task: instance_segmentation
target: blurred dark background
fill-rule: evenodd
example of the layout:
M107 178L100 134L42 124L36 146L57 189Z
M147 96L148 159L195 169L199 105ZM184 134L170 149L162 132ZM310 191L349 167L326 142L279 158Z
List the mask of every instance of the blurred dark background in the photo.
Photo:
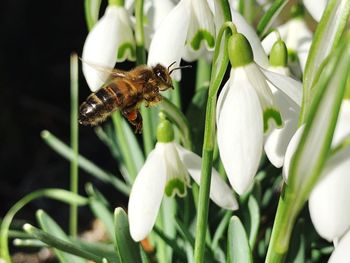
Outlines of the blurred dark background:
M2 0L0 10L0 94L1 102L0 119L1 123L0 150L0 167L1 171L0 184L0 219L14 203L27 194L37 189L51 187L69 189L69 163L48 147L40 137L40 132L45 129L69 144L70 128L70 91L69 68L70 53L76 51L80 56L87 31L84 14L84 2L67 0L55 1L38 0L34 1L24 0ZM118 173L118 169L107 148L96 138L93 129L81 126L79 143L81 153L102 167L111 172ZM27 205L16 218L21 219L34 223L35 211L40 208L45 210L66 228L68 219L68 206L61 203L45 199L41 199ZM109 197L113 206L122 205L126 202L125 197L119 195L113 188L95 180L80 170L80 193L85 194L84 183L91 181L98 188ZM91 214L87 208L81 208L80 227L85 228L90 224ZM81 101L88 96L89 91L80 70L79 96Z

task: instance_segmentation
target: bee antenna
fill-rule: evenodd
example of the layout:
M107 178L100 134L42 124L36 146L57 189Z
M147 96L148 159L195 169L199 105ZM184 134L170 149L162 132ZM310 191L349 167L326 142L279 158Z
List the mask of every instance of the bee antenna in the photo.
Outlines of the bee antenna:
M192 66L191 65L188 65L184 66L180 66L172 69L169 73L169 75L175 70L186 68L192 68Z
M167 69L168 69L168 72L172 66L177 62L175 61L173 62L169 65Z

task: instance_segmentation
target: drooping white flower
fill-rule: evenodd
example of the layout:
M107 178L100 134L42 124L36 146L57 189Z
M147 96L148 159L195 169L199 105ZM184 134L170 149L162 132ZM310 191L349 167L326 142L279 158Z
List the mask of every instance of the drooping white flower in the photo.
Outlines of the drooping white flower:
M270 84L270 88L272 92L282 116L283 123L283 127L279 128L273 128L267 136L265 140L264 149L268 158L273 165L278 168L282 167L287 147L291 139L298 127L298 121L300 109L300 106L291 99L285 94L274 86ZM289 77L291 74L288 67L286 67L288 56L286 47L283 41L279 40L274 45L270 54L270 64L269 70Z
M233 67L231 70L230 77L220 94L217 105L217 127L218 145L221 158L230 182L235 191L239 194L244 194L250 186L257 171L262 152L264 131L268 131L270 125L270 121L273 120L277 126L282 124L281 117L266 79L258 66L253 60L253 56L251 48L246 38L241 34L234 34L229 41L229 56Z
M97 22L88 35L84 44L82 57L83 61L83 72L89 86L92 91L95 91L103 85L109 76L108 72L104 70L99 70L95 67L108 68L114 68L116 61L123 61L126 59L135 60L135 45L133 33L129 16L125 8L120 6L111 5L106 8L105 15Z
M150 153L144 165L140 171L132 187L128 207L128 213L131 237L137 242L145 238L151 231L155 223L158 212L164 193L168 196L172 196L176 194L183 197L186 193L186 189L190 182L189 174L193 179L199 185L201 173L201 158L192 152L185 149L176 143L169 137L165 140L158 137L158 141L154 150ZM231 189L220 176L213 167L211 180L210 197L216 204L223 208L231 210L238 209L238 204Z

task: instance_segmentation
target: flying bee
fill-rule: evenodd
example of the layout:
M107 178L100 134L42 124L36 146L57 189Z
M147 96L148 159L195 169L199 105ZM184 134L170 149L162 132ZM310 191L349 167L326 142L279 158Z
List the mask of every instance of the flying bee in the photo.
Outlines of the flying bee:
M145 101L145 106L149 107L159 103L162 99L160 92L173 88L172 81L170 74L175 70L187 67L189 66L178 67L170 69L175 63L174 62L167 68L159 64L153 67L143 65L137 67L130 71L124 71L116 69L108 70L111 78L104 86L95 92L89 95L87 99L81 105L79 109L79 123L83 125L88 125L95 126L102 122L116 110L119 109L123 115L135 128L135 133L141 133L142 129L142 117L139 110L141 104Z

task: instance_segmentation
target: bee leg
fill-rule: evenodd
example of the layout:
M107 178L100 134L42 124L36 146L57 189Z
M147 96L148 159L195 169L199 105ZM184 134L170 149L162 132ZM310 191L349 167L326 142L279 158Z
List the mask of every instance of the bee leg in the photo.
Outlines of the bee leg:
M135 133L142 133L142 117L140 111L137 109L124 109L122 112L122 113L133 126L135 126Z

